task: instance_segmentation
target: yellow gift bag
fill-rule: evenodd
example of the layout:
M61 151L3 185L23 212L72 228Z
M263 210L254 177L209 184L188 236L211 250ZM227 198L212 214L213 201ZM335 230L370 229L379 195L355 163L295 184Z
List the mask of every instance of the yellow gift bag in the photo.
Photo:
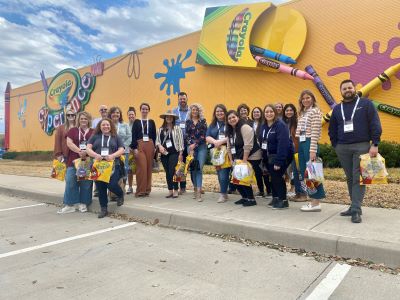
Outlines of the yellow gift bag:
M255 174L253 169L250 163L249 162L245 163L244 164L242 160L235 160L233 167L233 169L231 179L231 183L239 185L248 186L250 186L256 182Z
M63 181L64 181L65 177L66 169L66 164L63 162L58 161L60 160L54 159L53 161L52 168L51 177L58 180Z
M388 183L387 179L388 173L385 166L385 159L378 153L376 157L371 158L368 152L367 154L360 155L360 185L375 184L386 184Z
M173 177L173 181L176 182L182 182L186 181L186 178L188 171L189 166L193 159L193 157L192 155L188 155L186 159L186 163L182 162L178 162L175 168L175 173Z
M93 163L91 159L89 158L84 159L78 158L73 161L76 171L77 180L79 181L84 180L89 180L92 166Z
M100 181L104 182L109 183L111 175L112 175L114 161L109 161L103 160L99 161L95 160L93 163L91 170L89 179L91 180Z

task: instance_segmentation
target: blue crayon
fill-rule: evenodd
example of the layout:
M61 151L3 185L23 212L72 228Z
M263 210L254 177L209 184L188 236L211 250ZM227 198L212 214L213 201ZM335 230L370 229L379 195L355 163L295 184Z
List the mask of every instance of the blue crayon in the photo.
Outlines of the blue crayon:
M292 58L286 55L275 52L271 50L265 49L252 45L250 45L250 51L255 55L261 55L265 57L289 64L296 64L296 61Z

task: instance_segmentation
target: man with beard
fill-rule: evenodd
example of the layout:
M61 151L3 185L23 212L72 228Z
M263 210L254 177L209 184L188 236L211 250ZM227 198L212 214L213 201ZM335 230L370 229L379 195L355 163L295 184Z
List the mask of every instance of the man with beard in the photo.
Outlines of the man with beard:
M367 153L372 157L376 157L378 153L378 146L382 132L382 129L378 113L372 102L366 98L361 98L356 94L354 81L349 80L343 80L340 85L340 90L343 97L342 103L334 107L329 126L329 135L331 143L334 148L346 175L349 194L351 199L351 207L339 215L344 216L351 216L352 223L360 223L362 214L361 207L365 192L365 186L360 185L360 155Z
M173 110L173 113L179 117L175 120L176 124L177 125L181 128L183 135L184 138L186 133L186 121L189 117L188 98L187 94L184 92L179 92L178 97L178 107ZM179 192L180 196L186 192L186 181L182 181L178 184L180 184L180 188ZM186 162L186 158L188 154L187 151L187 147L186 142L184 146L183 157L183 162ZM185 137L184 142L186 140Z

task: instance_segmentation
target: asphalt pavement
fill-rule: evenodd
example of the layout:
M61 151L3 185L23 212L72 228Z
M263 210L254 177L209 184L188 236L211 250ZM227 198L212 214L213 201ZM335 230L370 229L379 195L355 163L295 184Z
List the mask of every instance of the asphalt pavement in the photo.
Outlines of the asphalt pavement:
M229 201L225 203L216 203L219 194L207 192L204 196L205 201L200 203L192 199L190 192L177 199L165 199L166 190L155 189L148 198L135 198L131 195L127 195L123 206L117 207L114 202L110 204L109 210L119 214L155 223L167 227L202 232L209 232L219 234L228 234L257 241L263 241L325 254L370 261L377 263L382 263L393 268L400 268L400 210L363 207L363 222L359 224L352 224L349 217L340 217L339 213L348 208L343 205L323 204L322 212L310 213L304 213L299 210L302 203L290 203L290 208L286 210L273 210L267 207L267 200L258 197L258 206L248 207L237 206L233 202L240 197L236 195L231 196ZM64 183L53 179L23 176L5 175L0 174L0 192L9 195L13 195L43 202L61 205L64 188ZM99 210L98 201L95 197L89 210L95 212Z

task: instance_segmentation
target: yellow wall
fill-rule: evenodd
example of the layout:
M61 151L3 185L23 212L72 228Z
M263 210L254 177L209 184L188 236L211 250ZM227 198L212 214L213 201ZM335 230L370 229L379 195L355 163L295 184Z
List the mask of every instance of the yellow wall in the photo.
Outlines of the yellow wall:
M325 113L330 109L311 81L305 81L286 74L251 70L196 65L196 51L200 36L200 31L140 50L140 76L138 80L127 77L128 58L106 71L103 75L96 78L96 85L86 109L97 118L98 112L98 105L103 104L120 106L124 112L132 105L137 108L143 100L151 104L151 116L158 122L160 113L176 106L178 96L171 94L171 105L167 106L165 89L160 92L160 85L163 79L154 79L155 72L166 73L166 68L163 64L164 59L176 59L179 53L184 57L188 49L192 49L193 54L183 63L183 67L195 66L195 71L186 73L186 77L180 81L180 90L189 93L189 102L199 102L204 105L208 121L215 103L223 103L229 108L236 108L238 104L244 102L251 106L263 106L268 103L282 102L286 103L291 102L297 104L298 96L303 89L310 89L316 94L318 103ZM301 0L286 4L302 13L307 23L307 39L303 50L297 61L296 67L302 69L308 64L312 64L336 100L340 100L339 85L340 81L349 77L349 73L343 73L333 76L328 76L327 71L335 67L352 65L357 59L352 55L341 55L335 52L335 45L341 40L351 52L360 53L357 41L364 40L368 53L372 53L372 44L376 41L380 41L380 52L386 52L388 40L395 37L400 40L400 31L398 27L400 20L400 3L396 0L379 1L371 0ZM52 150L54 137L48 136L42 131L38 118L38 111L44 104L45 96L43 91L23 96L18 95L42 90L41 81L11 91L10 151ZM383 90L380 86L371 93L371 98L400 108L400 84L398 79L393 76L391 90ZM400 136L397 132L400 126L400 118L379 112L383 125L383 139L400 142ZM17 116L19 105L27 98L27 109L25 114L26 128L22 128L22 123ZM400 46L390 54L394 64L399 63ZM109 66L121 57L105 61L105 67ZM91 70L87 67L78 71L82 74ZM328 142L325 126L323 141Z

